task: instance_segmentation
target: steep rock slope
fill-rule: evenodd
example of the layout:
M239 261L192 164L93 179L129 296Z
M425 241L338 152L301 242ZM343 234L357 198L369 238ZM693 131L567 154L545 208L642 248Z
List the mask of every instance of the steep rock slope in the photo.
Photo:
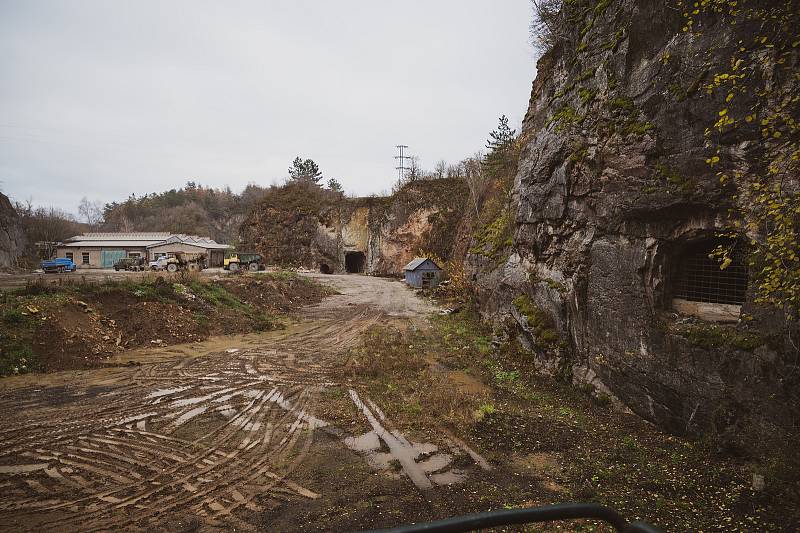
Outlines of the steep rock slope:
M513 243L503 261L492 263L479 256L470 257L484 314L522 330L521 340L536 353L543 372L556 373L593 385L597 395L606 395L673 432L682 434L715 433L737 446L757 432L779 441L784 432L796 431L798 378L793 370L795 354L785 346L774 315L752 304L752 288L744 303L738 324L724 324L679 314L675 297L689 257L716 244L716 235L735 228L729 214L736 192L730 182L722 183L707 163L714 153L706 131L726 103L704 89L725 66L732 51L759 35L758 25L730 25L721 18L706 18L701 32L686 31L687 17L677 3L648 0L565 1L564 34L540 61L522 133L523 148L515 185ZM721 162L746 175L760 148L758 127L744 128L719 140ZM761 61L762 75L770 83L769 61Z
M23 253L24 243L24 237L17 213L7 197L0 192L0 268L8 268L16 266L17 258Z

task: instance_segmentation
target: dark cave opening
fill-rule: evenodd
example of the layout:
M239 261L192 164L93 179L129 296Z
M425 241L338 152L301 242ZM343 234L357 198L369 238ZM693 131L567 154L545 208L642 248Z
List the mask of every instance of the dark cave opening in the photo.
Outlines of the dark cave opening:
M332 270L329 265L325 263L321 263L319 269L321 274L331 274Z
M345 265L347 273L362 273L365 271L366 259L364 252L347 252L345 255Z

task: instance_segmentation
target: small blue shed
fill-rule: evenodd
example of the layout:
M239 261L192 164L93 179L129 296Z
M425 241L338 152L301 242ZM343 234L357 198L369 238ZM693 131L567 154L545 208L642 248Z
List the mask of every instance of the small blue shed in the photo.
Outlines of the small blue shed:
M414 259L404 267L405 277L405 281L409 286L417 288L431 288L435 287L439 284L442 270L437 264L428 258L420 257Z

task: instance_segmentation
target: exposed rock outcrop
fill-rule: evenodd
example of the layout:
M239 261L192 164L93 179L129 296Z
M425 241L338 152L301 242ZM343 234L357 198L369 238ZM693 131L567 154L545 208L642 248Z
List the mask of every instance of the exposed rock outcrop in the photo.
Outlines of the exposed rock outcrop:
M773 439L793 429L800 413L795 355L784 344L771 313L753 305L750 293L741 311L756 318L732 326L679 315L672 306L678 276L689 249L704 241L710 246L719 232L734 229L728 211L736 192L709 170L710 145L705 130L725 103L702 89L718 64L727 62L731 48L759 33L757 29L711 19L700 34L685 30L685 16L668 2L650 0L567 2L567 34L541 59L522 133L524 143L515 185L513 245L499 265L477 255L470 257L484 314L513 323L537 355L543 371L589 383L642 416L678 434L714 433L729 436L733 445L745 433L761 432ZM718 157L732 169L746 174L759 148L759 128L744 128L722 140ZM558 334L562 342L545 345L537 340L545 332Z
M291 184L270 190L255 208L241 230L243 241L264 255L269 263L298 266L335 272L356 271L378 275L397 275L412 258L422 253L431 253L446 260L452 256L467 197L467 189L463 180L456 179L417 180L407 184L389 197L346 198L311 185Z
M18 216L8 197L0 192L0 269L8 269L16 266L18 258L23 254L25 240Z

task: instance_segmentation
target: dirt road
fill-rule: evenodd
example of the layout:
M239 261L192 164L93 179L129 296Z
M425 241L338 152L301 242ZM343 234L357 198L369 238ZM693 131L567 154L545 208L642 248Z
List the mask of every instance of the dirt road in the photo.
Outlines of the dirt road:
M314 504L322 517L343 488L332 486L331 477L344 479L355 472L397 492L424 494L437 486L455 484L490 467L469 445L447 435L430 442L415 442L390 427L379 406L358 392L358 384L337 382L335 369L340 354L355 344L369 327L389 321L421 323L434 309L399 282L362 276L314 276L334 285L341 293L303 312L304 319L284 331L214 339L202 343L124 353L114 362L120 365L98 370L14 377L0 380L0 516L0 530L96 531L114 529L251 529L284 530L326 528L330 523L292 522ZM358 494L359 486L348 486L349 493Z

